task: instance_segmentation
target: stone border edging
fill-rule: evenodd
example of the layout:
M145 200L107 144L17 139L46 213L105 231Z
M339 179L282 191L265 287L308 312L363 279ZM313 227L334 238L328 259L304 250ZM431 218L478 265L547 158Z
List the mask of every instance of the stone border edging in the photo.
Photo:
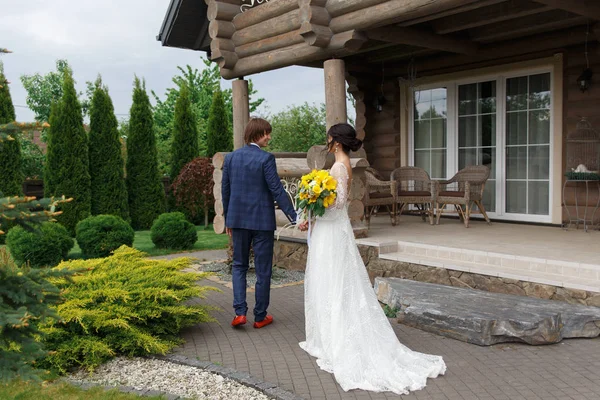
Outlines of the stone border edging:
M240 372L233 369L217 365L210 362L195 360L179 355L171 355L161 356L154 355L146 357L160 360L172 362L177 364L199 368L203 369L209 372L214 373L233 380L243 385L256 389L272 399L279 400L305 400L305 399L291 392L285 390L272 383L262 381L244 372Z

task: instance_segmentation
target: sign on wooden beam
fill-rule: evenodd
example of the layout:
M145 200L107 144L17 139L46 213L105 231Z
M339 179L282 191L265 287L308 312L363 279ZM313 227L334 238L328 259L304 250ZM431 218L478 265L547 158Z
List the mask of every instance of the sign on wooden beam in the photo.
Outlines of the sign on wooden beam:
M258 5L263 3L267 3L270 1L268 0L243 0L248 2L248 4L242 4L240 8L241 12L244 12L249 9L255 7L253 6Z

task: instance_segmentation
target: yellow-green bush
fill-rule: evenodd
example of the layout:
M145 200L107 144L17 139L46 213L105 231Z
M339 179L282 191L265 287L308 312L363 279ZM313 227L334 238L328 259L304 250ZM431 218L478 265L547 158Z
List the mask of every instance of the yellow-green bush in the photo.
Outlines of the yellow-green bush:
M199 286L196 282L206 277L206 273L181 272L192 262L187 257L170 260L152 260L144 258L145 253L122 245L111 257L99 259L75 260L61 263L58 267L76 271L83 269L87 271L75 275L71 280L57 279L52 282L62 290L65 301L56 308L62 322L55 321L45 326L43 330L47 333L45 344L50 353L41 364L63 374L76 366L92 370L103 362L117 355L131 356L153 354L164 354L180 343L179 333L182 328L204 322L214 322L214 318L210 315L211 307L184 303L191 298L204 298L207 291L216 289L211 287Z

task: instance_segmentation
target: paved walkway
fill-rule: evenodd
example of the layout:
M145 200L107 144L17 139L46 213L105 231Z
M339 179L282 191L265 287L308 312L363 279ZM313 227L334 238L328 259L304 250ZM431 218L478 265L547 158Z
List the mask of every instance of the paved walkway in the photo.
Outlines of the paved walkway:
M278 384L282 388L305 398L315 400L356 399L467 400L600 399L600 380L597 376L600 369L600 339L576 339L549 346L532 346L516 344L481 347L442 337L394 323L394 329L402 342L414 350L444 356L448 369L446 375L430 381L425 389L405 396L397 396L392 393L376 393L361 391L344 392L336 383L332 375L319 369L314 359L301 350L297 343L304 340L303 285L273 289L269 312L274 315L275 323L265 328L256 331L249 322L243 329L235 330L229 326L232 316L232 291L224 286L221 293L212 293L203 302L220 307L222 311L214 313L220 324L206 324L185 330L182 335L186 343L175 352L190 358L208 361L248 373L259 379ZM249 309L253 308L253 299L249 296Z

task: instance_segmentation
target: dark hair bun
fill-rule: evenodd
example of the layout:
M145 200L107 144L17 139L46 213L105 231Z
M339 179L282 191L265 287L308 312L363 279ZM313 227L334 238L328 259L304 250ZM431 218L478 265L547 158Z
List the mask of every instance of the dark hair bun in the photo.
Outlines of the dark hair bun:
M329 145L329 149L330 151L334 143L338 143L342 145L344 152L349 153L349 151L356 151L360 149L362 145L362 141L356 137L356 132L354 128L349 124L345 123L340 123L335 125L334 125L329 129L328 134L332 139Z

